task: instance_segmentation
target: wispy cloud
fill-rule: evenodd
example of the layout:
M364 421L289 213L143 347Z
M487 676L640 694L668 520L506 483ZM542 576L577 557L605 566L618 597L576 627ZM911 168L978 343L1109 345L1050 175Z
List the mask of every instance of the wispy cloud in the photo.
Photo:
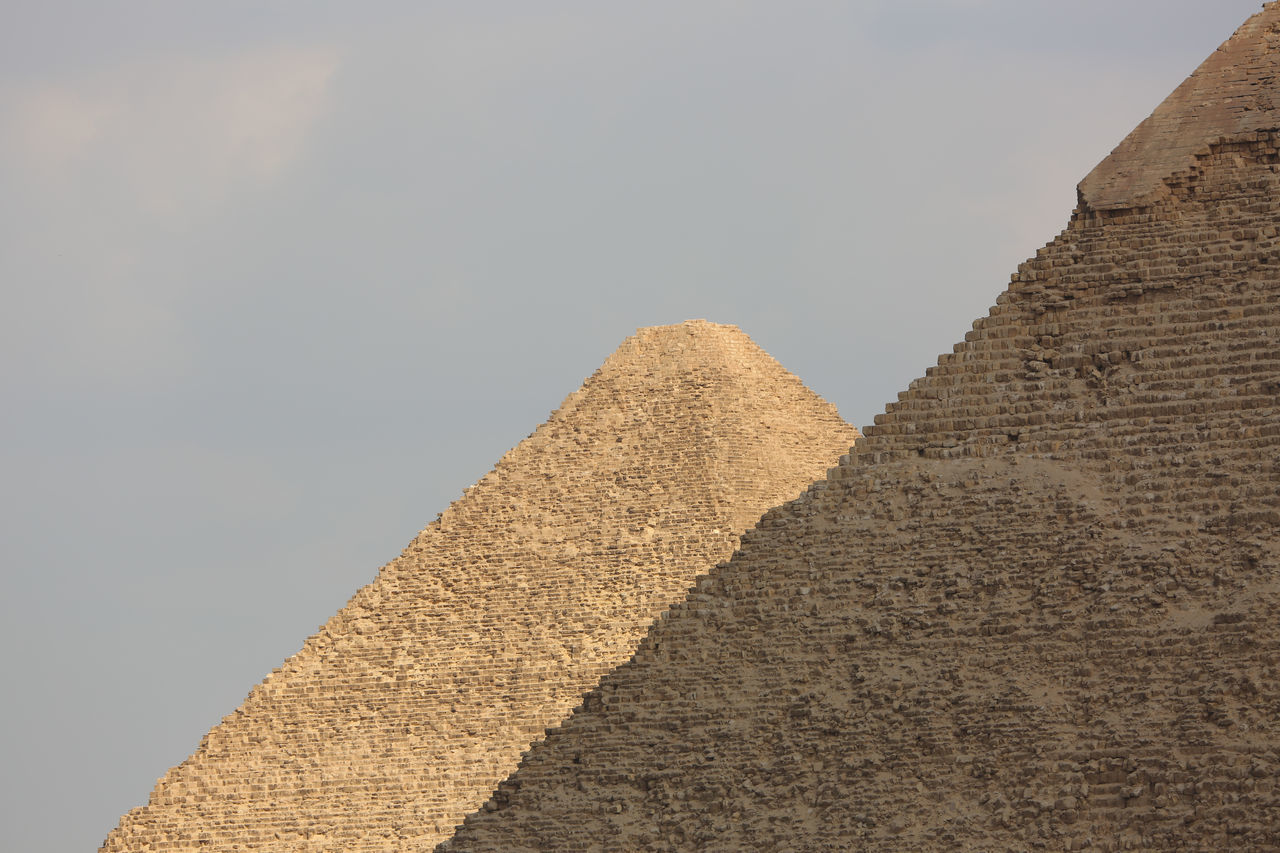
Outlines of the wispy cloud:
M26 166L29 178L41 182L46 189L66 194L107 179L132 189L129 201L168 214L180 213L185 206L219 200L229 189L268 180L280 174L302 151L309 131L324 113L339 59L335 51L322 48L276 48L224 58L199 60L163 59L107 70L75 80L45 83L8 93L8 119L0 129L10 153Z
M155 58L76 77L0 89L0 180L10 188L0 205L0 269L11 297L4 324L4 373L22 375L36 362L49 376L104 382L151 382L180 375L184 360L183 282L166 273L158 248L246 193L265 190L298 162L328 108L340 58L336 50L316 47L272 47L214 59Z

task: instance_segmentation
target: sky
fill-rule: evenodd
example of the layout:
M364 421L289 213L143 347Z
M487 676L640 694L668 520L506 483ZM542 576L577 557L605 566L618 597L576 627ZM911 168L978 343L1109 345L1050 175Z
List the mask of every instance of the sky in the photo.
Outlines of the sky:
M988 311L1017 265L1066 226L1077 182L1259 5L1258 0L968 0L545 2L42 2L0 1L0 489L2 577L0 755L5 850L95 850L125 810L144 804L154 783L450 502L531 431L636 327L702 318L736 325L862 427Z

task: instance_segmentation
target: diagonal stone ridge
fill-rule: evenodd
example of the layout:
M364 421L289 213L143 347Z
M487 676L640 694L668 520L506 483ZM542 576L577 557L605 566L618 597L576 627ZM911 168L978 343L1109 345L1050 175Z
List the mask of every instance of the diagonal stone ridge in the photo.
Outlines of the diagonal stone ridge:
M732 554L742 533L768 508L795 496L846 452L858 434L835 411L734 326L694 322L638 330L539 427L438 518L202 741L195 753L160 779L146 806L127 813L102 846L102 851L343 851L430 850L486 799L534 741L562 719L603 674L628 657L656 615L683 597L696 576Z

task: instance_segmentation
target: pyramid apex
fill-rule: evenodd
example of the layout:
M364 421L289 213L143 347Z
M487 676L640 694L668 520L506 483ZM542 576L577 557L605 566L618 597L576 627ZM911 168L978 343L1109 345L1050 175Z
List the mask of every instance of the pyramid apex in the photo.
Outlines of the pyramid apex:
M847 450L858 434L835 410L736 328L699 320L638 330L548 418L429 526L211 734L189 759L164 776L148 806L128 812L103 845L103 853L162 848L189 850L206 841L224 851L260 838L301 837L319 830L371 851L391 825L416 849L431 850L515 768L535 733L559 723L602 675L626 660L660 613L683 600L699 574L728 558L764 510L793 498ZM200 791L201 809L192 809L185 791Z
M667 333L681 331L692 334L701 331L744 334L737 325L716 323L702 318L691 318L676 324L656 325L636 328L637 334L650 333Z
M711 346L713 350L734 349L745 346L751 349L759 349L751 337L736 325L716 323L701 318L685 320L679 323L638 327L633 335L628 337L618 349L618 353L629 351L640 345L642 349L657 344L665 348L673 345L680 349L684 348L684 342L698 340L701 346Z
M1224 138L1280 128L1280 2L1272 1L1251 17L1146 118L1078 185L1082 203L1095 210L1120 209L1150 206L1169 192L1163 181L1193 163L1196 156Z

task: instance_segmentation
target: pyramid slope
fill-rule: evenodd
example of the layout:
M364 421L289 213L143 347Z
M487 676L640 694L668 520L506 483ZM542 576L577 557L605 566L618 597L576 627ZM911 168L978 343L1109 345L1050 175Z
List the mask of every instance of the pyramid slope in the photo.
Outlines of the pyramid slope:
M533 751L484 812L470 817L447 850L786 850L1047 849L1270 848L1280 842L1272 781L1280 770L1280 692L1272 614L1280 601L1275 544L1231 543L1171 523L1136 537L1125 527L1123 507L1086 474L1056 462L1015 457L890 463L833 482L796 504L769 513L735 559L701 582L697 593L656 626L631 662L605 678L565 726Z
M653 628L632 661L612 672L450 841L453 851L544 849L711 850L772 849L1260 849L1280 846L1275 779L1280 769L1280 638L1272 618L1280 599L1280 163L1280 120L1272 126L1206 128L1207 145L1190 166L1154 157L1163 193L1132 198L1129 206L1094 205L1087 192L1064 233L1020 269L987 317L880 416L840 466L798 500L768 512L735 555ZM1275 22L1274 3L1252 24Z
M1239 137L1250 131L1268 130L1280 125L1280 102L1277 98L1274 54L1280 47L1280 4L1272 2L1248 20L1105 159L1080 183L1081 200L1096 210L1139 207L1154 203L1168 193L1163 180L1193 165L1197 157L1208 153L1209 146L1224 137Z
M103 850L353 850L430 849L485 799L533 741L565 715L600 676L629 655L654 616L682 596L697 573L730 555L742 530L769 507L794 496L849 447L857 432L735 327L696 322L639 330L538 429L426 529L290 659L250 693L244 704L208 734L195 754L160 780L147 806L128 813L104 843Z

